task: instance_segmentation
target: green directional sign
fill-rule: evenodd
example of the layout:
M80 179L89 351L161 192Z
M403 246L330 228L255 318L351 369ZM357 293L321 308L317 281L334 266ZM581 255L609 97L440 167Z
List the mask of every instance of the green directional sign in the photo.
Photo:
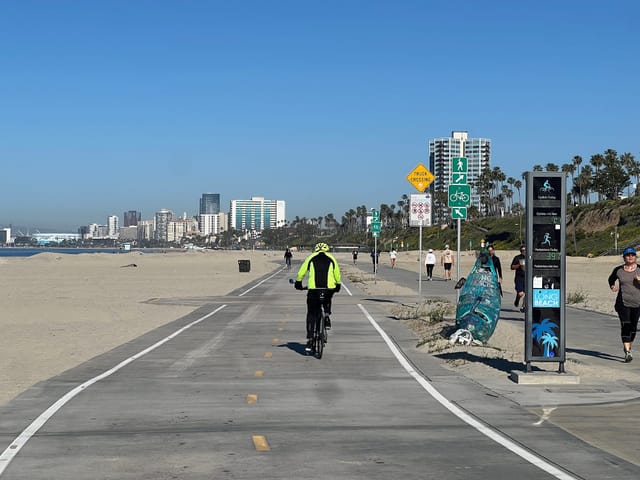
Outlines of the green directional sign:
M467 173L468 169L467 157L454 157L451 161L451 172L455 174L456 173Z
M466 173L453 173L452 176L452 184L456 184L460 185L469 183L467 182L468 174Z
M381 211L373 209L375 210L372 210L372 222L380 222L380 212Z
M457 207L466 207L470 205L471 193L471 189L470 185L448 185L448 205L450 208Z
M371 232L376 236L378 236L374 234L378 234L379 235L381 231L381 223L378 221L372 221L371 224Z
M467 218L467 208L465 207L453 207L451 210L451 218L455 220L456 219L466 220Z

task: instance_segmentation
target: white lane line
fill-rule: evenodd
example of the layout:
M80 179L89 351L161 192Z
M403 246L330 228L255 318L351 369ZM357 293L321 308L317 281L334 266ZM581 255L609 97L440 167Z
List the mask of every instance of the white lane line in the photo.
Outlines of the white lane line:
M501 445L522 458L526 461L561 480L577 480L577 478L564 472L548 462L518 445L498 432L490 428L454 404L445 397L427 380L415 370L385 332L362 305L358 303L358 306L368 320L381 336L392 353L403 367L431 396L452 413L484 435Z
M238 295L240 297L241 297L250 292L254 289L271 279L279 274L282 270L280 270L265 279L264 279L255 285Z
M180 334L215 314L227 306L223 305L215 310L205 315L183 327L161 340L99 375L77 386L59 399L32 422L26 429L22 431L6 449L0 455L0 477L13 459L26 444L50 418L62 408L68 402L88 387L120 370L137 359L156 349Z

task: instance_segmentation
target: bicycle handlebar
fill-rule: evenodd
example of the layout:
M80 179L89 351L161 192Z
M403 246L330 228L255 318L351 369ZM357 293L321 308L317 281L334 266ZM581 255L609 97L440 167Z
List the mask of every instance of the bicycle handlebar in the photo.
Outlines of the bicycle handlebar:
M336 289L328 288L318 288L315 290L324 290L329 291L333 291ZM295 284L295 280L291 278L289 280L290 285L291 284ZM302 290L309 290L308 286L303 286Z

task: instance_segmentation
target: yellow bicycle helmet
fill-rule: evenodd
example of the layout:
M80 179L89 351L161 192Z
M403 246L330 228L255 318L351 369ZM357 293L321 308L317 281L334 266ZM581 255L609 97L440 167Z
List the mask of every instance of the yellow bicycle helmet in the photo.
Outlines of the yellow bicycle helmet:
M330 248L327 244L323 242L320 242L316 244L314 248L314 252L329 252Z

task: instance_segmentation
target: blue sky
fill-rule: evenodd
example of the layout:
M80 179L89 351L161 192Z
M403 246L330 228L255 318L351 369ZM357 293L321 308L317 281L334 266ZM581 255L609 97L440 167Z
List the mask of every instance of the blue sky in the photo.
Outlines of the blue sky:
M287 201L287 219L333 214L338 220L349 208L395 203L405 194L417 193L405 177L421 161L428 167L428 140L462 129L472 137L492 138L492 165L517 178L535 164L568 163L575 154L588 158L609 148L640 156L639 1L541 0L535 2L503 1L187 1L55 1L8 0L0 3L0 223L74 231L81 225L106 222L106 216L139 209L146 220L161 208L195 215L202 192L220 193L222 203L257 196Z

